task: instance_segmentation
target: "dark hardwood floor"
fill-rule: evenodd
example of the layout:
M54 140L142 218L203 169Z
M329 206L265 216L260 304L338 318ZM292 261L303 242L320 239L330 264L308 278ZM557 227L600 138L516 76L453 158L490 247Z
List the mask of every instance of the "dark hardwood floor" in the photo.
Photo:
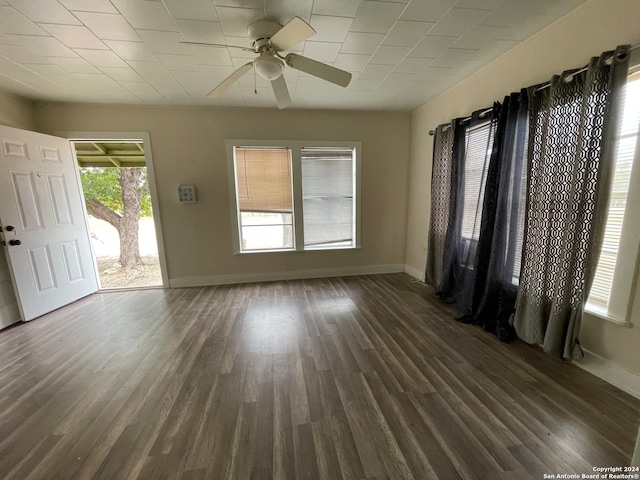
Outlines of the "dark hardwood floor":
M430 290L401 274L201 288L100 293L27 324L0 332L0 478L9 479L314 479L542 479L544 474L591 474L594 466L628 466L640 420L640 401L569 364L562 363L521 342L506 345L479 328L455 322L449 309L434 298Z

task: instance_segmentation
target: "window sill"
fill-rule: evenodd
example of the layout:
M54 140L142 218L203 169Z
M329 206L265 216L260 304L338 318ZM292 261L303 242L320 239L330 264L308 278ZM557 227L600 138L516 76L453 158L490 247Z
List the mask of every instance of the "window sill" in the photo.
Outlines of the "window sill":
M265 250L260 250L240 251L236 251L235 250L234 255L249 255L267 253L281 253L296 252L296 250L294 249L263 249Z
M233 255L250 255L268 253L295 253L318 252L331 252L349 250L360 250L363 248L360 246L351 246L347 247L327 248L317 248L301 250L289 249L260 250L246 251L235 251Z
M305 252L328 251L351 250L357 250L362 248L358 246L341 246L339 247L320 247L316 248L310 247L302 250L300 251Z
M631 322L619 319L608 314L605 309L592 304L587 304L584 309L584 313L589 315L615 324L619 326L630 328L633 326Z

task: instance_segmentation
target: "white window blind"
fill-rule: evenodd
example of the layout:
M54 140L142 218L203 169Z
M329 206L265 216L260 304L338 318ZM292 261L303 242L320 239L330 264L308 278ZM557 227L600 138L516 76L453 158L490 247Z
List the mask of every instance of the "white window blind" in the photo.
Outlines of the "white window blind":
M616 141L615 164L615 169L606 225L604 240L594 280L588 300L588 309L597 312L607 314L611 307L612 292L616 283L616 273L620 268L620 263L633 261L620 250L621 243L626 217L638 215L638 212L627 211L627 205L637 142L638 130L640 123L640 75L635 78L631 77L626 86L624 107L621 125ZM635 260L635 251L632 256Z
M303 199L304 249L335 247L353 247L355 238L355 175L354 148L310 147L304 147L301 152L302 191Z
M521 271L521 265L524 234L524 228L526 209L526 195L527 187L526 185L527 179L526 175L527 171L526 167L527 163L527 152L525 148L524 155L522 173L520 179L512 179L512 182L516 182L515 187L519 193L519 200L517 214L517 223L515 232L516 236L514 260L514 265L512 275L512 282L514 285L518 285Z
M466 133L466 139L463 202L463 211L461 227L461 264L468 268L474 268L475 259L480 230L486 180L495 129L495 123L490 121L468 129Z
M479 236L486 179L491 153L495 129L492 121L469 129L466 136L466 151L464 181L464 204L461 233L463 238L477 240Z
M518 286L521 270L522 253L524 241L524 229L526 212L527 192L528 138L529 122L522 126L524 129L524 147L521 153L523 157L521 160L522 167L519 173L519 178L515 177L517 173L515 169L511 170L509 202L509 211L513 209L512 205L515 200L514 196L518 196L518 200L516 225L510 225L510 234L516 236L515 244L513 244L514 252L512 278L512 284ZM519 154L515 148L513 152L514 157ZM510 254L509 249L506 250L505 255ZM515 157L510 160L515 163ZM515 226L515 232L513 230Z

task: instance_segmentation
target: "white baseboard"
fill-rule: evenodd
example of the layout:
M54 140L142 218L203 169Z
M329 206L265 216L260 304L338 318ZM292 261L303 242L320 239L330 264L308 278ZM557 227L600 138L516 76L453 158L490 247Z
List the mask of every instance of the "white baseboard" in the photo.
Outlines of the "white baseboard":
M625 369L613 362L589 351L584 350L584 359L574 360L573 363L584 370L611 384L635 397L640 399L640 375Z
M422 270L413 267L405 264L404 267L404 272L417 279L420 281L424 282L425 277L425 273L424 269Z
M405 271L405 264L389 264L387 265L378 265L351 267L341 267L273 272L241 274L230 274L190 277L182 277L169 279L169 286L172 288L231 284L303 279L361 275L392 273L400 273Z

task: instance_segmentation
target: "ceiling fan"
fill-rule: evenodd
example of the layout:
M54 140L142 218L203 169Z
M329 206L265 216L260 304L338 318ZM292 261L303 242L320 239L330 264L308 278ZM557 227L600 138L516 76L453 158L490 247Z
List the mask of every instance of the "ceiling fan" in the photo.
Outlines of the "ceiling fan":
M270 20L260 20L253 23L248 27L248 34L251 44L251 48L226 45L196 42L183 42L189 44L224 47L239 48L259 54L254 60L240 67L210 92L208 96L214 98L218 97L230 86L243 75L253 68L257 74L271 83L278 107L282 109L290 105L291 100L283 74L286 65L340 86L347 87L352 77L351 73L294 53L290 53L285 56L279 54L316 34L315 30L307 23L299 17L295 17L284 26Z

